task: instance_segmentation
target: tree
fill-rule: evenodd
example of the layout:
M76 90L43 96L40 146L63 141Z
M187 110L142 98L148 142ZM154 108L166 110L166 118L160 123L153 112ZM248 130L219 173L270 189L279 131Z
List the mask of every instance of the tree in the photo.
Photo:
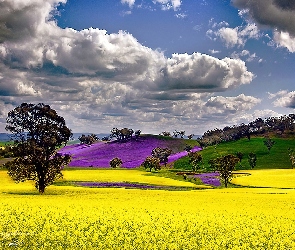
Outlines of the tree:
M160 161L160 163L164 163L164 164L166 168L166 163L167 165L169 155L171 155L172 151L172 150L168 148L163 148L157 147L153 149L151 153L152 156L159 159Z
M294 150L293 150L289 148L288 150L289 152L289 158L291 162L292 168L294 168L295 166L295 154Z
M267 138L263 141L265 146L267 147L269 152L270 152L271 149L275 143L276 142L270 139L272 138Z
M190 134L189 136L188 134L188 139L192 139L194 135L195 134Z
M99 139L98 138L95 134L88 135L86 136L83 134L77 139L80 140L80 143L83 144L91 145L92 144Z
M230 154L225 156L216 158L217 159L210 160L210 164L215 168L215 170L219 172L221 179L223 179L226 188L228 185L228 184L232 177L232 172L235 168L235 165L239 162L239 158L238 158L235 156Z
M160 159L155 157L150 156L149 155L141 165L146 169L149 169L151 173L152 169L156 170L160 170L161 168L160 163Z
M141 131L142 130L136 130L134 133L136 139L138 139L139 135L140 137Z
M163 131L160 135L162 134L164 136L169 136L170 138L171 134L171 133L167 131Z
M115 137L118 141L123 142L125 142L132 139L132 136L134 132L133 130L128 128L124 128L119 130L118 128L114 128L111 130L111 134L110 136L111 138Z
M250 165L252 169L256 166L257 158L255 153L251 152L250 154L249 152L248 159L249 165Z
M200 169L202 161L203 161L202 155L197 152L189 152L188 154L189 158L189 162L192 166L192 170L195 171Z
M57 115L56 111L49 106L42 103L36 105L32 104L23 103L8 113L6 130L11 132L14 140L13 153L16 158L12 161L6 164L9 176L16 182L22 182L28 180L35 181L35 186L41 194L44 193L46 187L51 184L57 179L62 177L61 171L63 166L67 165L70 161L71 157L68 155L62 155L57 153L57 149L64 144L65 145L72 136L71 130L66 126L64 118Z
M121 159L117 157L113 158L110 162L110 166L113 168L121 167L121 166L123 163Z

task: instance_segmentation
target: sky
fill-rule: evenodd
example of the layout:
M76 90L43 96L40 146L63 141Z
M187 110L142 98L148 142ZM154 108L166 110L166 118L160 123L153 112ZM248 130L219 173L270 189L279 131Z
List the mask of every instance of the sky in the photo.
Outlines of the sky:
M0 132L5 132L6 119L8 112L24 102L31 103L44 103L49 105L65 118L67 126L74 132L108 133L113 127L139 129L144 133L158 134L164 131L185 130L187 135L192 133L200 135L211 129L251 122L257 118L277 117L295 112L295 0L98 0L0 0Z

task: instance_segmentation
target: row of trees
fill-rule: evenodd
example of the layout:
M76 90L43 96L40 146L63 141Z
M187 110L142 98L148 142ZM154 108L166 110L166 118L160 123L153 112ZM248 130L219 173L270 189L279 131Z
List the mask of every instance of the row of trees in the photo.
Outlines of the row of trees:
M78 139L80 142L80 144L83 144L90 145L94 143L100 139L96 136L98 135L93 134L89 135L82 134L82 135L78 137Z
M161 132L159 135L170 137L179 138L177 137L184 138L185 134L185 131L179 131L175 130L174 132L173 130L173 136L170 132L166 131ZM194 135L195 134L191 134L187 136L189 138L187 139L192 139Z
M135 138L136 139L140 136L141 132L141 130L138 130L134 131L133 129L127 128L117 129L119 128L113 128L111 131L110 138L115 138L117 141L121 142L125 142L131 140L133 137L133 133Z
M295 132L295 114L290 114L287 116L282 116L277 118L275 117L270 117L265 119L259 118L247 124L242 123L241 125L227 126L222 129L218 129L210 130L206 131L201 138L198 138L198 141L202 147L213 145L217 144L224 141L228 141L237 140L241 138L246 137L250 140L252 135L263 135L267 133L275 133L281 135L287 132Z

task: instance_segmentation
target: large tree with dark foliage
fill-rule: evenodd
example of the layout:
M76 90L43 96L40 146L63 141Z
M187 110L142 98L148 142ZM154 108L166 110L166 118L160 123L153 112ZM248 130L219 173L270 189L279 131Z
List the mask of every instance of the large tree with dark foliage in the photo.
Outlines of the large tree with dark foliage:
M68 155L62 155L57 153L57 149L64 144L66 144L72 136L71 130L66 125L64 118L57 115L56 111L49 106L42 103L35 105L33 104L23 103L8 113L6 130L12 133L12 138L14 141L13 153L16 158L12 161L6 164L8 169L8 173L15 182L22 182L27 180L31 180L35 182L35 186L41 194L44 193L46 187L51 184L57 179L62 177L61 171L63 166L69 164L71 157Z
M159 159L160 161L160 163L164 163L165 166L165 168L168 161L168 157L171 155L172 151L172 150L168 148L163 148L157 147L153 149L151 153L152 156Z
M217 171L218 171L222 180L224 181L225 187L227 187L230 180L231 180L232 176L232 172L235 168L235 165L239 162L239 158L233 155L230 154L225 156L210 160L210 163L213 168Z

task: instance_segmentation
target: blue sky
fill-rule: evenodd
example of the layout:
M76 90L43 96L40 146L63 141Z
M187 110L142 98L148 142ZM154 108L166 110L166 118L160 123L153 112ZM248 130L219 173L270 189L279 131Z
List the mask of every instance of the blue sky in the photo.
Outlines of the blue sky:
M75 132L108 132L114 127L128 127L141 130L145 133L158 133L165 131L184 130L188 133L203 134L206 130L242 123L247 123L259 117L279 116L294 113L295 103L295 52L295 3L289 0L214 0L191 1L179 0L111 0L105 1L83 0L29 0L21 2L16 0L2 0L0 7L0 132L5 132L5 119L9 111L23 102L37 103L42 102L48 104L66 119L67 125Z

